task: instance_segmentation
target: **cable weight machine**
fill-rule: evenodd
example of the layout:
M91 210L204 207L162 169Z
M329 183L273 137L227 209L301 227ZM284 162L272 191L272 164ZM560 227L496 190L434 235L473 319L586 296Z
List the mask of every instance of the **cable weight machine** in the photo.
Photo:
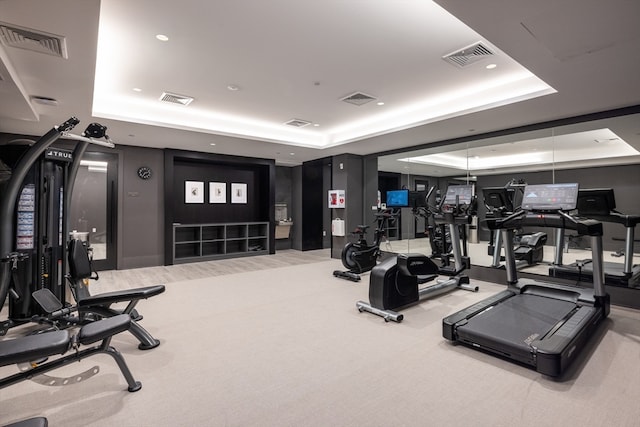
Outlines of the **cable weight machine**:
M65 301L65 279L67 272L65 259L68 230L66 215L69 211L73 186L81 159L89 144L97 144L111 148L115 146L106 134L106 127L92 122L81 135L69 133L80 121L73 117L60 125L54 127L30 146L6 146L2 156L13 154L11 176L0 185L0 313L8 297L9 319L0 323L0 335L4 335L9 328L30 320L33 315L41 314L41 310L31 296L32 292L44 288L48 289L61 301ZM72 150L51 147L54 143L62 138L78 142Z

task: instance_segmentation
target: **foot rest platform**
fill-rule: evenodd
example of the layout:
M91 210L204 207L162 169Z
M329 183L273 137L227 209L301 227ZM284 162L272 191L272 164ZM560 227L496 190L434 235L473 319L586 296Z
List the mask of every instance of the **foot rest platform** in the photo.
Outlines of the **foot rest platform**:
M41 358L59 354L63 354L69 349L71 342L71 338L67 330L61 330L22 337L10 340L0 341L0 366L4 366L24 362L35 360Z
M108 292L83 298L78 303L78 307L81 308L99 305L111 304L119 302L129 301L133 300L146 299L162 293L166 290L164 285L156 285L151 286L119 291Z

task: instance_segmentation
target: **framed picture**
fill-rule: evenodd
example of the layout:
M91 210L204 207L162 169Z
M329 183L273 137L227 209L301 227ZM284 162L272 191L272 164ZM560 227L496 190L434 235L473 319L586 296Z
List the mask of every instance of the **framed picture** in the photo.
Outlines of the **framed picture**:
M216 182L209 182L209 203L222 203L222 204L226 203L226 183Z
M247 184L243 183L231 183L231 203L240 204L247 204Z
M189 204L192 203L204 203L204 182L196 181L185 181L185 203Z

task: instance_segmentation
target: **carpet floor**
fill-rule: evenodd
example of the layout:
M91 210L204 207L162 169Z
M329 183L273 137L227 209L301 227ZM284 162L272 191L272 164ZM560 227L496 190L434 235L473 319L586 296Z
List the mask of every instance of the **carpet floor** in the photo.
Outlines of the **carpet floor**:
M0 425L34 416L47 416L50 426L368 426L640 426L640 312L616 306L573 368L562 380L551 379L527 368L442 339L442 318L503 289L503 285L474 281L481 289L475 293L458 290L407 308L403 323L385 322L379 317L356 310L356 300L368 300L368 275L359 284L334 278L331 273L342 265L322 252L316 259L309 253L298 263L280 261L279 255L252 257L249 268L227 269L225 273L204 275L202 264L183 265L182 279L166 281L167 292L139 304L139 311L145 316L141 324L162 342L160 346L148 351L138 351L136 338L125 332L114 337L111 344L122 352L135 378L144 384L140 392L127 393L125 381L111 357L99 355L48 373L53 376L71 376L98 365L100 373L75 385L47 387L30 380L0 390ZM140 286L163 275L130 271L128 279L118 281L117 273L105 273L92 292L133 287L137 273ZM14 366L0 367L0 378L18 370ZM23 332L17 327L4 340Z

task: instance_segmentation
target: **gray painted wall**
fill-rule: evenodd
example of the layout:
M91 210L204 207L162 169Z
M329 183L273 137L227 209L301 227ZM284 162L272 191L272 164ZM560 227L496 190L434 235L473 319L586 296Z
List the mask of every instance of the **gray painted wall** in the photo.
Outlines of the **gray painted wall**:
M363 202L364 174L363 157L350 154L334 156L332 162L332 173L333 189L340 190L344 189L346 201L344 209L331 209L331 213L332 219L339 218L345 220L345 230L347 235L343 237L337 236L332 236L331 254L332 258L340 258L342 249L349 240L349 231L355 229L356 226L367 222L363 220Z
M292 168L291 175L292 182L291 186L292 192L292 217L294 220L294 224L291 230L291 238L292 249L302 250L302 235L301 231L302 211L302 166L297 166ZM278 191L277 187L275 191Z
M151 266L164 265L164 187L163 183L164 169L164 157L163 150L139 147L119 146L118 151L121 155L119 173L118 214L118 269L125 269ZM140 179L137 174L137 169L142 166L150 166L153 172L151 178L147 180Z

